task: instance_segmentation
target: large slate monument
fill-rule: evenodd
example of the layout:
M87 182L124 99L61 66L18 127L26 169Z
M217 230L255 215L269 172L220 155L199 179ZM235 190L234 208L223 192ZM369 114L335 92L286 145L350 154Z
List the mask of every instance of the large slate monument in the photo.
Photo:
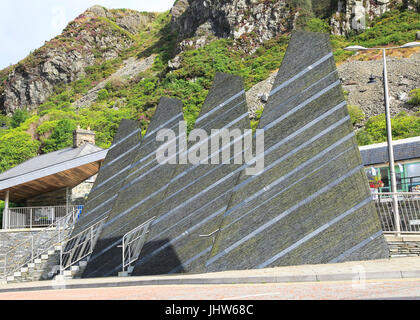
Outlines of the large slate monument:
M222 146L220 139L219 144L208 152L207 163L193 164L179 164L169 186L162 203L156 220L151 227L148 241L142 250L142 254L133 271L133 275L159 274L189 272L205 272L204 264L207 259L211 249L213 241L212 232L217 231L240 172L241 164L235 164L233 158L237 156L242 157L242 151L235 148L235 142L242 144L242 138L245 129L250 129L250 125L242 79L239 77L221 73L217 73L212 87L203 105L194 128L204 130L209 139L197 142L189 142L189 152L195 152L194 146L203 145L210 148L211 140L215 135L214 129L227 129L231 131L237 129L238 135L230 139L230 143ZM221 157L223 149L229 151L229 163L223 164ZM219 152L219 164L212 164L210 157Z
M140 143L140 130L134 122L126 121L122 122L114 143L100 172L82 217L76 227L77 232L106 217L83 277L115 276L122 269L120 244L124 234L154 217L141 254L134 266L133 275L210 272L217 271L388 258L389 254L367 181L329 42L329 36L325 34L294 31L253 140L259 142L258 137L264 136L264 144L261 152L255 145L251 148L257 160L264 158L263 170L255 175L249 175L248 169L254 167L244 156L248 147L243 141L251 133L242 78L217 72L212 87L206 99L187 142L181 102L173 99L162 98L145 136ZM162 128L174 132L169 144L176 149L174 162L161 163L155 158L162 143L158 138ZM218 129L229 129L228 145L221 144L221 140L213 139ZM199 163L191 163L191 156L204 155ZM228 162L224 162L223 150L229 151Z
M176 164L160 164L156 159L156 149L163 143L156 140L156 136L160 129L172 129L178 137L179 122L183 120L182 103L176 99L161 98L151 122L141 144L132 155L132 163L130 168L125 174L125 179L119 190L115 204L108 215L108 219L104 223L90 259L81 277L98 277L116 275L122 268L122 255L120 245L124 235L147 220L156 215L157 205L164 196L169 182L176 168Z
M388 249L383 236L378 216L373 203L336 69L327 34L295 32L292 36L285 56L259 124L265 135L265 171L256 177L241 174L226 212L217 237L206 265L207 271L260 268L288 265L311 264L384 258L388 258Z

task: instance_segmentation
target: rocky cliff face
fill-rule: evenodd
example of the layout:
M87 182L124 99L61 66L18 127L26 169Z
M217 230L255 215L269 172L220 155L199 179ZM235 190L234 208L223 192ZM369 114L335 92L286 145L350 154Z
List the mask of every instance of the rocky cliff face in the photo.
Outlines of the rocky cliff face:
M272 1L247 0L220 1L216 0L179 0L175 5L171 12L173 16L172 23L179 33L181 39L209 35L213 35L217 37L232 37L237 39L246 33L253 33L255 40L262 42L272 38L277 34L289 31L293 28L293 24L296 16L296 12L291 10L286 0Z
M345 35L351 30L360 31L365 30L370 20L381 15L390 9L394 8L398 4L404 1L400 0L378 0L360 1L354 0L338 0L336 10L331 18L332 34Z
M364 26L364 19L380 15L401 0L366 0L362 1L346 0L333 1L329 0L178 0L171 10L172 19L171 24L172 29L178 32L177 54L181 52L187 47L200 48L216 38L235 38L238 46L246 52L253 52L265 41L300 27L301 22L312 17L331 19L332 32L336 34L344 34L351 30L361 30ZM44 102L53 92L56 86L69 83L79 79L84 75L86 66L97 65L119 56L135 42L133 38L138 32L153 20L155 16L130 10L108 10L99 6L94 6L82 14L68 25L61 35L48 42L16 65L0 72L0 112L10 114L19 108L34 109ZM180 58L178 54L169 64L170 69L177 69L181 64Z
M117 57L124 50L130 47L133 43L132 36L141 28L152 19L152 17L132 10L107 10L99 6L94 6L72 21L64 30L62 34L49 42L13 67L4 83L0 87L0 111L8 114L19 108L33 109L43 103L53 91L55 86L72 82L78 79L85 74L85 67Z
M332 33L343 35L352 30L359 31L365 28L369 20L384 13L403 0L371 0L367 1L343 0L332 1L328 0L221 0L178 0L172 9L172 25L179 33L180 41L179 52L186 46L193 46L197 48L205 45L209 36L239 39L245 37L255 46L280 34L299 28L299 21L315 17L325 19L331 19Z

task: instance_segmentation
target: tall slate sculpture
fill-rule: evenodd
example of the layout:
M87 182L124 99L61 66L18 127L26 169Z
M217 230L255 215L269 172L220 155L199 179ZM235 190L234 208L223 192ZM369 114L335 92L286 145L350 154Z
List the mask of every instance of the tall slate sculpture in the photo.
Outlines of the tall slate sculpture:
M156 215L157 206L164 195L169 182L176 168L176 164L160 164L156 159L157 148L163 143L156 140L156 136L160 129L172 129L178 137L179 122L183 120L182 103L176 99L161 98L158 106L146 133L142 140L142 144L132 156L133 161L130 170L125 174L126 178L119 190L117 199L103 226L100 234L82 277L100 277L117 275L122 268L122 250L119 246L124 235L150 218Z
M74 229L71 235L76 235L91 226L106 218L110 212L116 200L119 191L125 179L126 175L129 171L134 154L136 154L141 142L141 130L139 122L136 121L123 119L121 121L113 142L109 150L88 197L87 202L80 217L77 221Z
M241 164L235 164L233 158L243 155L242 151L235 148L235 142L242 144L244 129L250 129L250 125L242 79L239 77L221 73L217 73L212 87L204 103L196 122L194 130L200 129L205 131L209 139L198 142L192 142L188 144L189 152L194 152L194 147L198 144L204 144L210 148L211 141L216 135L212 129L228 129L231 133L235 128L238 135L225 145L219 144L208 152L207 164L179 164L164 199L155 222L151 228L148 241L143 248L142 254L133 271L133 275L168 274L186 272L205 272L204 264L208 257L213 243L213 234L218 228L231 196L231 192L239 177ZM229 151L229 161L223 165L221 157L223 150ZM219 165L211 161L210 157L216 155L219 151Z
M265 171L258 176L247 176L242 172L234 191L206 266L207 271L260 268L288 265L311 264L383 258L388 258L388 249L383 237L379 220L373 203L339 80L329 42L329 36L325 34L296 32L292 36L285 56L259 124L265 135Z

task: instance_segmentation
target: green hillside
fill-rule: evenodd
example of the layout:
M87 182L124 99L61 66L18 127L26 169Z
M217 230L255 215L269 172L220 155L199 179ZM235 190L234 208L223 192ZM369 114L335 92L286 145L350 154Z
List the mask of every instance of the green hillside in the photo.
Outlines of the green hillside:
M268 41L251 55L247 54L231 39L216 40L199 49L188 49L182 53L182 63L179 69L171 71L168 67L168 61L174 57L177 35L171 31L169 11L158 15L153 21L135 36L127 35L126 31L110 21L102 20L97 21L112 26L116 32L131 38L135 44L115 59L106 61L98 59L98 63L86 69L86 77L64 86L56 87L53 95L34 112L18 111L12 117L0 116L0 158L0 172L16 165L40 153L50 152L71 145L72 130L78 125L84 128L89 127L96 132L97 145L103 148L109 147L121 119L125 118L141 120L145 132L159 100L163 96L178 98L184 102L184 114L190 130L193 126L197 115L211 85L215 72L220 71L242 76L247 89L266 78L279 67L287 47L289 35L282 35ZM410 11L392 11L373 21L370 29L358 35L342 36L331 36L331 41L337 63L347 59L352 54L342 49L351 44L358 44L370 47L375 46L402 44L411 41L415 41L416 31L420 30L420 14ZM153 54L156 55L152 68L130 80L123 78L111 80L98 94L98 98L92 105L76 110L71 104L85 94L100 81L106 79L120 67L125 59L132 57L145 58ZM395 139L420 135L420 116L399 115L394 121L397 125L394 134ZM383 129L384 119L380 117L369 120L365 128L358 133L360 144L385 141L385 133ZM304 27L312 31L329 32L329 26L326 20L310 17ZM4 81L9 70L2 70L0 74L0 86ZM37 54L31 56L20 63L34 63ZM242 37L241 41L246 45L247 39L252 37L252 33ZM413 93L412 103L418 107L418 101ZM257 118L253 123L254 128L256 124ZM70 24L66 31L70 32Z

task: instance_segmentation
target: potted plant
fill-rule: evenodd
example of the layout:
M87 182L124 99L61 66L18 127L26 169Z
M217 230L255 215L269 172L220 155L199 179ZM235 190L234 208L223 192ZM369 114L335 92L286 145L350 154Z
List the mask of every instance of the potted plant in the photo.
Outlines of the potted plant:
M385 187L383 181L381 179L381 175L378 169L378 173L375 177L374 175L374 179L369 181L370 188L374 188L376 189Z

